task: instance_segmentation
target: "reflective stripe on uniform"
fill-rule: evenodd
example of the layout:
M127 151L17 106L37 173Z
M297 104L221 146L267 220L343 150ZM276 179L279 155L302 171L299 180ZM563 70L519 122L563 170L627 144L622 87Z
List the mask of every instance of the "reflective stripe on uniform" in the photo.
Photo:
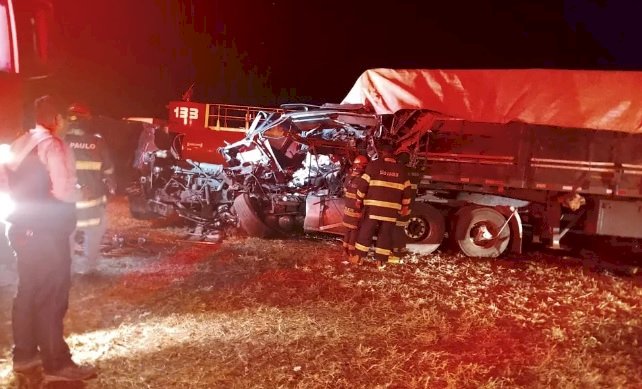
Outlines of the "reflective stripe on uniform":
M404 190L405 186L404 184L380 180L374 180L370 181L370 187L383 187L395 189L400 190Z
M89 170L96 171L101 170L102 166L102 162L98 161L76 161L76 170Z
M400 227L404 227L408 226L409 222L407 221L401 221L397 220L396 222L396 226Z
M388 217L375 215L369 215L369 218L373 220L377 220L389 222L396 223L397 219L395 218Z
M350 224L346 222L341 223L346 227L350 229L356 229L359 227L356 225Z
M378 254L389 256L392 254L392 251L388 249L379 248L375 248L375 253Z
M385 208L389 208L399 210L402 208L402 205L398 203L392 202L383 201L377 200L368 199L364 200L364 205L371 206L373 206Z
M366 193L359 191L361 190L357 190L357 198L360 199L366 198L365 197Z
M352 199L357 199L357 197L355 193L347 192L346 192L344 196L344 197Z
M369 250L369 247L367 247L358 243L355 244L355 249L362 252L366 252L366 254Z
M344 210L344 214L352 217L359 218L361 217L362 213L351 209L346 207Z
M101 222L101 218L91 218L93 219L79 220L78 219L76 226L79 228L94 226L98 226Z
M371 178L370 177L368 174L363 174L361 177L362 179L368 183L370 183Z
M403 262L401 258L394 256L390 256L387 262L393 264L403 264Z
M106 196L102 196L100 197L92 200L82 201L78 201L76 204L76 208L79 209L84 209L93 207L104 204L108 201L107 200Z

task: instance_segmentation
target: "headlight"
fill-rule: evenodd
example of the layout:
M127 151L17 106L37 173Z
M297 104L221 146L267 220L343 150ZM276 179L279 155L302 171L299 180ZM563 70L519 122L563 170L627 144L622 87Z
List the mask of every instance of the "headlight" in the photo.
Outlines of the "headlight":
M15 203L11 198L8 193L0 192L0 221L6 221L7 217L14 211L15 207Z
M9 144L0 144L0 164L6 164L12 161L13 157L14 157L13 153Z

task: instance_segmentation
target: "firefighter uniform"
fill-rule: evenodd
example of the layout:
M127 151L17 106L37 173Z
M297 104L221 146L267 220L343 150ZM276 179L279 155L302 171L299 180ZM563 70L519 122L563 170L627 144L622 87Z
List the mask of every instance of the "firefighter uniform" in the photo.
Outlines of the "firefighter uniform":
M357 192L357 199L363 202L363 219L359 229L355 246L357 253L361 259L366 257L375 234L377 238L375 248L375 259L381 264L386 263L392 253L393 243L393 234L398 217L408 212L411 192L410 183L407 178L405 167L390 156L386 155L370 163L359 181Z
M74 258L75 262L74 266L78 272L88 272L94 269L99 255L102 238L106 230L105 212L108 192L113 192L114 184L113 174L114 167L105 142L98 134L89 133L85 129L86 123L81 120L73 121L66 135L65 140L75 155L78 180L81 190L81 200L76 203L77 219L77 230L72 239L80 233L82 241L82 255Z
M411 211L406 215L400 215L396 223L396 227L393 236L394 240L393 245L393 255L390 257L389 262L396 263L401 263L401 252L405 247L407 239L405 229L408 225L411 214ZM411 210L413 204L417 193L418 186L424 174L424 169L414 167L406 169L408 179L410 183L411 187L409 210Z
M356 204L357 200L357 189L361 175L355 172L354 172L347 178L344 190L345 205L344 210L343 225L346 229L343 241L343 245L344 249L349 256L353 256L355 253L355 244L360 220L362 214Z

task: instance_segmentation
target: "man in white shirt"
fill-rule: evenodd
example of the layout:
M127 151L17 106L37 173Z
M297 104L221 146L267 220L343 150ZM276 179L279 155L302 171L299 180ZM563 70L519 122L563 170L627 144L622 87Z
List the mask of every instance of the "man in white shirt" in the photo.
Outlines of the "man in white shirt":
M9 191L16 208L8 218L9 226L7 235L11 246L16 253L19 281L13 307L12 324L14 344L13 353L13 368L16 373L28 372L43 366L45 381L77 381L95 377L96 369L91 366L80 366L74 363L63 335L63 320L67 310L71 278L71 260L69 246L69 237L76 224L75 202L78 198L78 192L73 154L56 132L61 130L64 124L60 108L52 97L46 96L35 101L36 126L16 140L10 147L14 158L5 166Z

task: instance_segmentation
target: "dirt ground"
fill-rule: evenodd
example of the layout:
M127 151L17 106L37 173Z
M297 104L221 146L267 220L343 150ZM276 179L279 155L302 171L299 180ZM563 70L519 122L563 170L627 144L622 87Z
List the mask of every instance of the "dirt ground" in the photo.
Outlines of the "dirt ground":
M577 259L538 253L495 260L475 260L444 252L421 258L412 256L407 264L379 270L368 267L353 267L344 262L338 240L312 237L283 240L263 240L235 237L213 245L184 241L181 231L130 219L124 199L116 199L109 206L110 224L107 238L120 243L107 248L96 275L74 276L69 312L65 321L67 338L76 361L95 363L101 374L89 383L47 387L104 388L453 388L642 388L642 318L640 275L629 276L596 269ZM11 370L10 345L10 314L12 287L0 288L0 386L12 388L39 387L39 376L15 378Z

